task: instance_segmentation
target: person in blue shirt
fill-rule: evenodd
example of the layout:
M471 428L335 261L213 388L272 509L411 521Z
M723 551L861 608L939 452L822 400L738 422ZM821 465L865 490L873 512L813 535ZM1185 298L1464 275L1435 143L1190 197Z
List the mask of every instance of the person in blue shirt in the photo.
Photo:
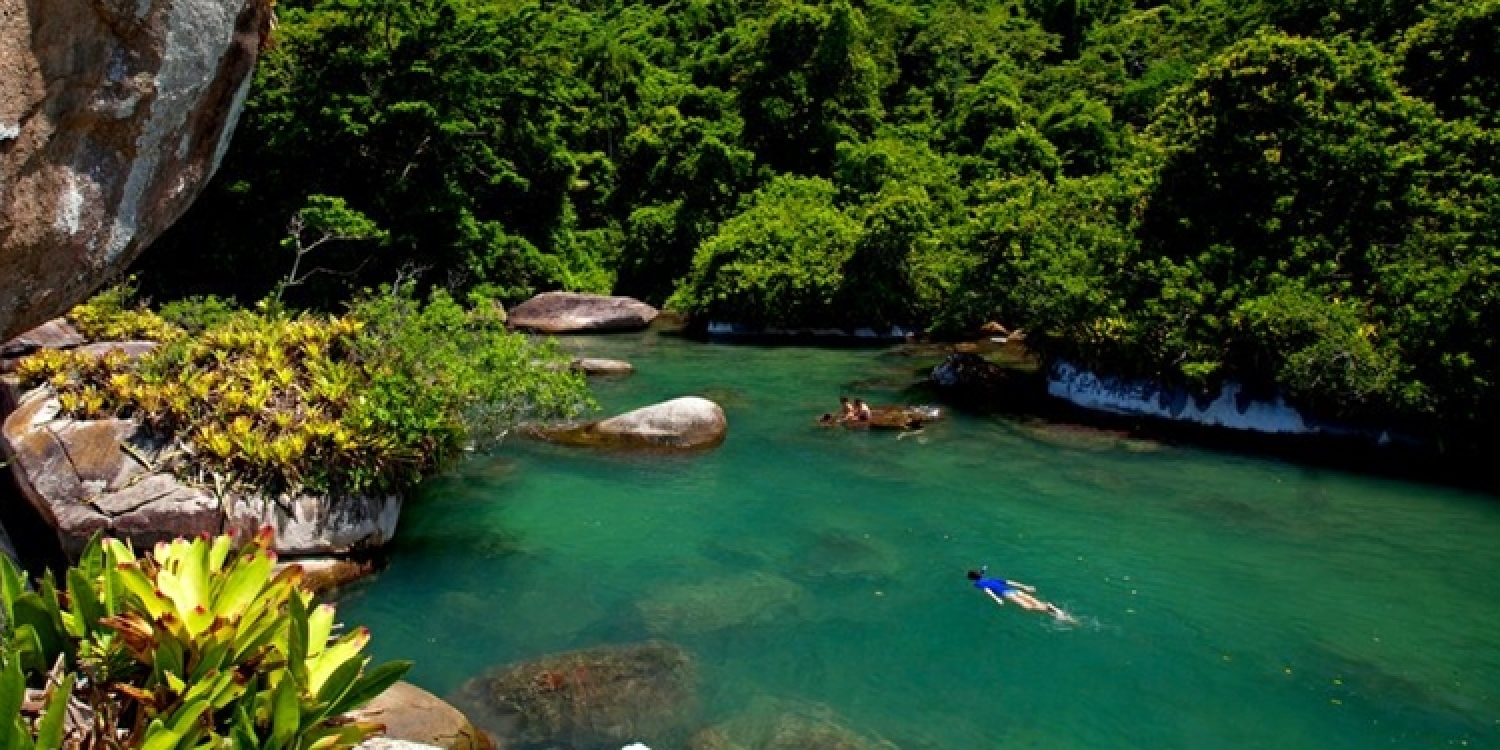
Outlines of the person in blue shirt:
M1007 599L1027 610L1045 612L1051 615L1060 622L1077 622L1074 618L1056 605L1040 600L1034 596L1035 587L1027 584L1002 578L992 578L987 576L987 565L978 570L971 570L966 574L975 587L982 590L999 605L1003 606Z

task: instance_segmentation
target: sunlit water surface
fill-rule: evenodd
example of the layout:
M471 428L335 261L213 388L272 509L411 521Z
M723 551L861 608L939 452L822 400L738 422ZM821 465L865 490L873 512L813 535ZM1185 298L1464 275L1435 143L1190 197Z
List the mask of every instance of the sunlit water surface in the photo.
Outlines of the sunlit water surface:
M606 414L682 395L704 395L723 404L731 425L727 442L712 452L682 457L609 455L516 441L427 485L407 508L388 570L343 597L342 619L371 626L378 657L415 659L414 681L442 695L489 666L587 646L664 638L697 656L707 719L721 719L766 696L825 704L857 730L908 748L1349 748L1500 747L1500 502L1489 496L989 418L958 416L917 436L818 429L812 420L846 393L881 403L901 400L927 359L889 351L713 346L644 334L565 340L570 349L634 361L635 376L595 384ZM1014 607L998 608L963 579L965 568L980 565L1030 584L1080 617L1081 627L1064 628ZM694 622L651 623L649 602L699 584L721 584L724 615ZM765 600L749 611L735 600L737 590Z

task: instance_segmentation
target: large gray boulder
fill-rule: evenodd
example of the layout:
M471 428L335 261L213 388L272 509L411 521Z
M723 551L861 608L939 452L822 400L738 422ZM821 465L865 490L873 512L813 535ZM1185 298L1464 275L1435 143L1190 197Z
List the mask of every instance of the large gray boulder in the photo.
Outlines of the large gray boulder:
M0 297L0 341L64 312L109 278L116 275L187 209L219 164L244 101L259 48L270 31L272 3L262 0L133 0L124 3L93 0L0 0L0 275L5 287Z
M699 397L683 397L641 408L607 419L571 428L540 430L539 434L545 439L564 444L629 449L693 450L712 447L722 442L727 432L727 420L722 409L715 402Z
M639 330L647 327L659 313L654 307L629 297L615 297L565 292L549 292L538 295L509 311L507 322L512 329L552 334L563 333L592 333Z
M0 452L9 463L22 494L57 532L64 552L76 555L95 532L102 531L133 541L138 547L177 537L229 531L249 534L269 524L276 532L276 550L287 556L340 555L381 546L393 538L401 507L400 496L340 498L305 496L268 497L225 488L221 491L182 481L175 472L188 457L188 447L153 436L141 425L129 419L77 420L62 416L59 401L49 387L26 391L0 427Z

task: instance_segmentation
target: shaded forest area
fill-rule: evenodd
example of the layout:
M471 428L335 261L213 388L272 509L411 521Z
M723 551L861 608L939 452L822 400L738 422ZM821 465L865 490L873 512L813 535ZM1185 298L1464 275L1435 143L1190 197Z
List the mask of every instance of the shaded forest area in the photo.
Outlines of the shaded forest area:
M708 319L770 325L911 325L940 334L970 331L989 319L1026 329L1037 352L1108 372L1197 387L1233 379L1332 418L1390 427L1453 444L1490 443L1500 402L1500 0L774 0L559 1L481 0L281 0L275 44L263 57L237 133L217 177L186 218L149 251L138 269L145 291L160 299L214 293L253 302L279 286L289 305L335 309L356 289L418 274L424 284L516 301L548 288L626 294ZM320 243L303 244L305 226L288 222L322 212Z

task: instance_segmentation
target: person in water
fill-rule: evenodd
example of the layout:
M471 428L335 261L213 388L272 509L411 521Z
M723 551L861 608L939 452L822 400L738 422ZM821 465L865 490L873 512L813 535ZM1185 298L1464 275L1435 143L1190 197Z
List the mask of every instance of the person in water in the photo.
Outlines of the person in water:
M1074 618L1056 605L1040 600L1034 596L1035 587L1023 583L1002 578L991 578L987 576L987 565L979 570L971 570L966 574L975 587L982 590L999 605L1003 606L1007 599L1027 610L1045 612L1062 622L1075 622Z

